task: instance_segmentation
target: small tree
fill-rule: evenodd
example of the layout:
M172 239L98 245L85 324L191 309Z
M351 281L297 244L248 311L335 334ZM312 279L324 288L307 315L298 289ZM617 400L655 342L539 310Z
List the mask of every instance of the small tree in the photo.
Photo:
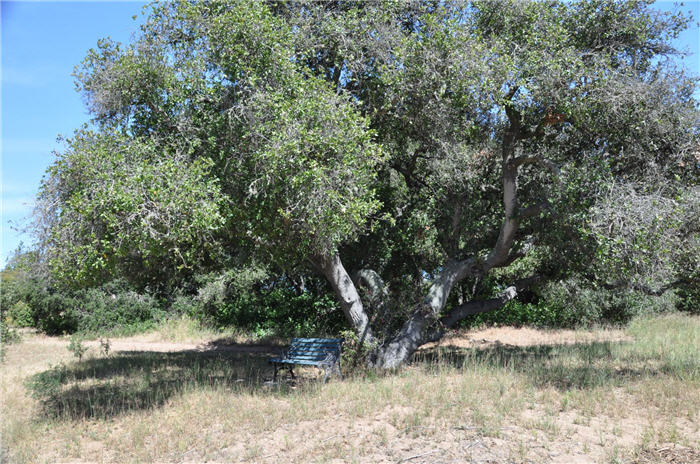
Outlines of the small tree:
M77 335L70 336L70 342L67 348L78 360L79 362L82 361L82 358L88 349L88 347L84 345L82 337Z

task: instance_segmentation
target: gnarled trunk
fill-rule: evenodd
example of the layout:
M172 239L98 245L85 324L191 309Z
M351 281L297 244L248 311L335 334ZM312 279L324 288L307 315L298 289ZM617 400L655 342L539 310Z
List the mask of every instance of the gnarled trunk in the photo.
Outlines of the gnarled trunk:
M521 210L518 206L518 166L532 162L547 162L539 157L515 158L515 146L522 135L519 114L509 105L505 105L510 124L503 141L503 174L502 172L504 217L498 237L491 251L485 260L481 262L474 258L461 261L448 262L429 290L423 302L403 326L397 335L377 348L371 361L375 366L385 368L395 368L408 361L414 352L423 344L440 339L448 329L469 315L490 311L500 308L517 295L519 286L509 287L497 297L489 300L468 302L454 308L440 319L441 313L454 286L467 276L483 276L494 268L506 266L522 254L511 252L521 218L535 214L547 205L543 205L531 210ZM514 88L509 94L509 99L513 97L518 88ZM532 279L524 279L520 284L525 285Z
M320 256L315 260L318 267L334 289L346 318L353 328L360 339L367 343L372 343L374 339L367 315L356 287L349 275L345 269L337 252L332 254Z
M463 260L449 260L431 286L422 302L416 307L411 316L403 325L397 334L374 349L369 361L372 366L380 368L396 368L408 361L419 347L429 342L439 340L448 329L467 316L498 309L514 298L520 290L532 284L537 278L524 279L515 285L508 288L497 297L487 300L466 302L452 309L449 313L441 315L450 294L456 284L468 276L477 277L485 275L494 268L506 266L523 255L519 252L513 252L512 248L522 219L534 216L549 206L547 202L524 209L518 207L518 170L521 165L537 163L544 165L556 176L559 172L554 164L539 156L526 156L516 157L516 145L524 136L521 126L520 115L509 103L504 106L510 123L506 131L502 148L502 173L504 217L496 242L488 255L483 261L474 257ZM321 260L323 264L321 268L339 297L346 316L362 339L370 343L373 339L367 316L355 286L345 271L338 255L334 254ZM383 284L375 272L357 275L365 279L375 295ZM517 91L517 87L510 91L507 98L511 99Z
M445 332L467 316L495 310L503 306L517 296L518 290L515 286L510 286L496 298L485 300L468 302L458 306L437 321L424 317L418 317L404 326L399 334L391 341L380 346L375 352L371 360L372 365L379 368L395 368L410 360L410 358L420 346L430 342L438 341L444 336Z

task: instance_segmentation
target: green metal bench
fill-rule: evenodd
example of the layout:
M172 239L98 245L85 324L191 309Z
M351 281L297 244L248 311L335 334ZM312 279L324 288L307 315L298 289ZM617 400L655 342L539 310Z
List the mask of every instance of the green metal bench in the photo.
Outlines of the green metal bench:
M340 370L340 359L342 339L308 338L293 338L288 349L282 357L270 359L270 363L274 364L274 381L276 381L278 372L283 369L288 369L293 379L297 378L293 371L294 365L308 365L317 367L325 372L323 381L325 383L330 375L335 372L342 380L342 374Z

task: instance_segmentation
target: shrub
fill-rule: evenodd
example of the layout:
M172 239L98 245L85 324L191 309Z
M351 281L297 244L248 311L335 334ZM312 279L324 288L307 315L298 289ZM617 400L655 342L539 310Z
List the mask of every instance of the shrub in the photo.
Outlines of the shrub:
M11 305L7 313L7 324L17 327L31 327L34 325L33 314L31 307L27 302L20 300Z
M83 357L88 348L81 342L83 341L82 337L76 335L70 336L70 342L67 348L79 361L82 361L82 357Z
M366 343L362 343L353 330L345 330L340 332L340 336L343 340L341 355L341 362L342 368L345 372L364 371L368 364L368 357L374 347Z
M299 294L289 288L272 288L232 295L210 314L217 325L231 325L252 331L257 334L275 334L288 337L299 336L320 335L337 332L345 324L342 315L337 309L335 301L332 297L324 295L320 296L307 292Z
M75 311L77 318L77 329L82 332L97 334L104 333L117 329L124 330L129 328L138 327L143 329L153 326L155 322L165 317L165 313L162 309L157 299L153 295L138 293L130 289L120 282L113 282L100 288L94 288L77 292L74 299Z
M6 346L10 344L18 342L21 338L19 334L14 330L9 328L5 322L4 317L0 317L0 362L4 361L6 352Z
M338 309L335 298L329 294L321 281L309 283L309 288L302 290L296 288L284 277L270 280L266 271L251 266L250 269L206 276L201 279L202 284L196 298L189 300L184 297L176 298L173 303L178 311L189 311L205 323L218 327L233 326L250 331L257 335L269 335L273 334L285 337L335 334L345 326L343 315Z
M700 285L696 284L694 285L690 284L680 287L676 292L678 299L677 305L679 310L693 314L700 314Z
M148 293L139 293L132 290L122 281L113 281L96 288L77 290L70 290L48 285L40 279L25 274L16 278L11 282L3 282L3 308L10 308L3 314L9 324L16 326L31 326L51 335L77 332L101 333L117 329L128 332L134 328L145 329L155 324L164 314L157 299Z
M32 308L34 322L34 326L47 334L52 335L71 333L78 329L78 318L74 309L76 305L74 300L71 295L57 292L52 292L47 289L42 288L30 299L29 303Z
M609 290L591 287L574 278L560 282L553 282L545 285L524 298L522 294L498 310L473 316L464 321L465 327L486 324L497 324L521 326L526 325L541 327L576 327L602 323L625 324L638 315L656 314L675 310L676 298L671 291L661 296L651 296L627 289ZM499 289L493 289L493 294L497 293Z
M186 316L193 319L198 319L202 314L202 306L195 296L185 295L178 292L170 305L169 312L169 317L171 318L181 316Z

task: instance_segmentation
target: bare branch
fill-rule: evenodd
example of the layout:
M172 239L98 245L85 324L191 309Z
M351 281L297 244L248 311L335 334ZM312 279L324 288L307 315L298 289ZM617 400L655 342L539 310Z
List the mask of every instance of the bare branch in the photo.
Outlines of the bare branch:
M327 279L333 288L339 300L342 309L347 319L352 325L360 339L369 343L374 342L374 337L370 326L368 317L356 288L352 280L345 269L338 253L338 252L315 257L313 261Z
M520 156L515 158L510 161L511 166L517 168L524 165L533 164L538 164L548 169L558 184L561 184L560 176L561 172L559 166L555 163L545 158L540 155L530 155L526 156Z
M387 290L383 280L379 274L375 271L370 269L362 269L353 273L352 280L356 287L364 286L369 289L369 294L370 304L376 308L380 307L386 300L387 294Z
M447 329L454 327L458 322L469 316L495 310L502 307L509 301L516 298L517 294L537 283L542 277L538 275L519 280L513 285L508 287L500 294L494 298L486 300L470 301L456 307L446 315L438 321L437 327L427 333L424 338L424 343L439 340L443 336Z

